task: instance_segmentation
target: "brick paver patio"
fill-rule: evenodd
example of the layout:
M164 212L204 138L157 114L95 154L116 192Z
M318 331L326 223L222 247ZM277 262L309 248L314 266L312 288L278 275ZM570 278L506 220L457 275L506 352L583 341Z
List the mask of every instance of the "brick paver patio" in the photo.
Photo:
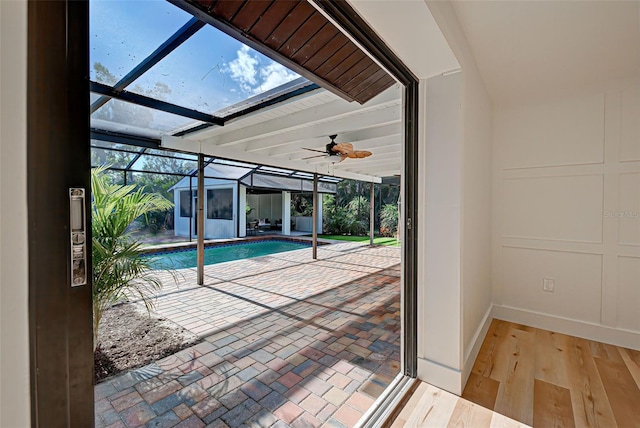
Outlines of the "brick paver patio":
M152 364L95 385L96 427L243 427L247 426L270 427L351 427L356 422L398 373L400 353L399 248L371 247L350 243L318 247L318 260L312 261L310 248L205 267L205 286L195 286L195 269L182 269L179 284L167 277L162 293L157 296L155 312L204 338L203 342Z

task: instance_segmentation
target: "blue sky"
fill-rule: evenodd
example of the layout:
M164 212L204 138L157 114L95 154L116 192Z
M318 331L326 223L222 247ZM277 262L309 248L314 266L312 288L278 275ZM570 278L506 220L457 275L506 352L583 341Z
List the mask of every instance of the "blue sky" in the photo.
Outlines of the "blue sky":
M298 75L212 27L207 25L130 86L128 90L153 96L157 95L169 102L205 112L211 113L299 77ZM163 0L90 0L91 62L91 79L96 80L93 64L100 61L118 80L132 69L191 18L189 14Z

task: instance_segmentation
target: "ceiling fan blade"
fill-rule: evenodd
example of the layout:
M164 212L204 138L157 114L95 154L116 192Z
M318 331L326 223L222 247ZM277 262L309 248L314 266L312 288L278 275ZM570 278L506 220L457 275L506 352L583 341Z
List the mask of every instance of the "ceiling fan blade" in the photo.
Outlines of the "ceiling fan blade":
M372 155L372 152L368 151L360 150L356 150L358 151L353 151L346 153L346 156L350 158L356 159L357 158L365 158Z
M316 156L304 157L306 158L301 158L301 160L305 160L319 157L323 157L326 155L314 155Z
M322 150L313 149L307 148L301 148L305 150L312 151L322 153L326 153L326 151Z

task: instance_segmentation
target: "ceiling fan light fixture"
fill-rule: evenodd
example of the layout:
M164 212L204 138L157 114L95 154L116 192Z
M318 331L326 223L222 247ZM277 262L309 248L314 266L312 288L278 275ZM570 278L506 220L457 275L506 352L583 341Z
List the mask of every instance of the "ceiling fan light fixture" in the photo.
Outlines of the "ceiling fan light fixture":
M372 152L363 150L355 150L352 143L336 143L334 138L337 138L337 133L329 136L331 141L326 145L326 149L324 153L329 156L340 156L340 162L344 161L346 158L359 159L365 158L372 155ZM320 150L312 149L305 148L305 150L321 152ZM312 157L307 158L302 159L308 159Z

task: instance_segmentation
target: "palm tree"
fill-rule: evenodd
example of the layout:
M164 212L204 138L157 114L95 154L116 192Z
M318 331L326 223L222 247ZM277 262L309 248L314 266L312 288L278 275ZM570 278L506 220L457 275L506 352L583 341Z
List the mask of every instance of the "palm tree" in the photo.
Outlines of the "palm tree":
M109 178L105 173L106 167L99 167L92 170L91 176L92 198L93 314L94 349L98 344L98 328L104 312L107 308L129 296L135 295L139 296L149 311L152 305L149 294L161 288L161 281L154 275L150 265L151 259L142 257L142 246L131 239L127 230L130 224L140 216L156 211L165 211L174 205L159 194L144 193L144 188L138 188L134 185L123 186L111 184Z

